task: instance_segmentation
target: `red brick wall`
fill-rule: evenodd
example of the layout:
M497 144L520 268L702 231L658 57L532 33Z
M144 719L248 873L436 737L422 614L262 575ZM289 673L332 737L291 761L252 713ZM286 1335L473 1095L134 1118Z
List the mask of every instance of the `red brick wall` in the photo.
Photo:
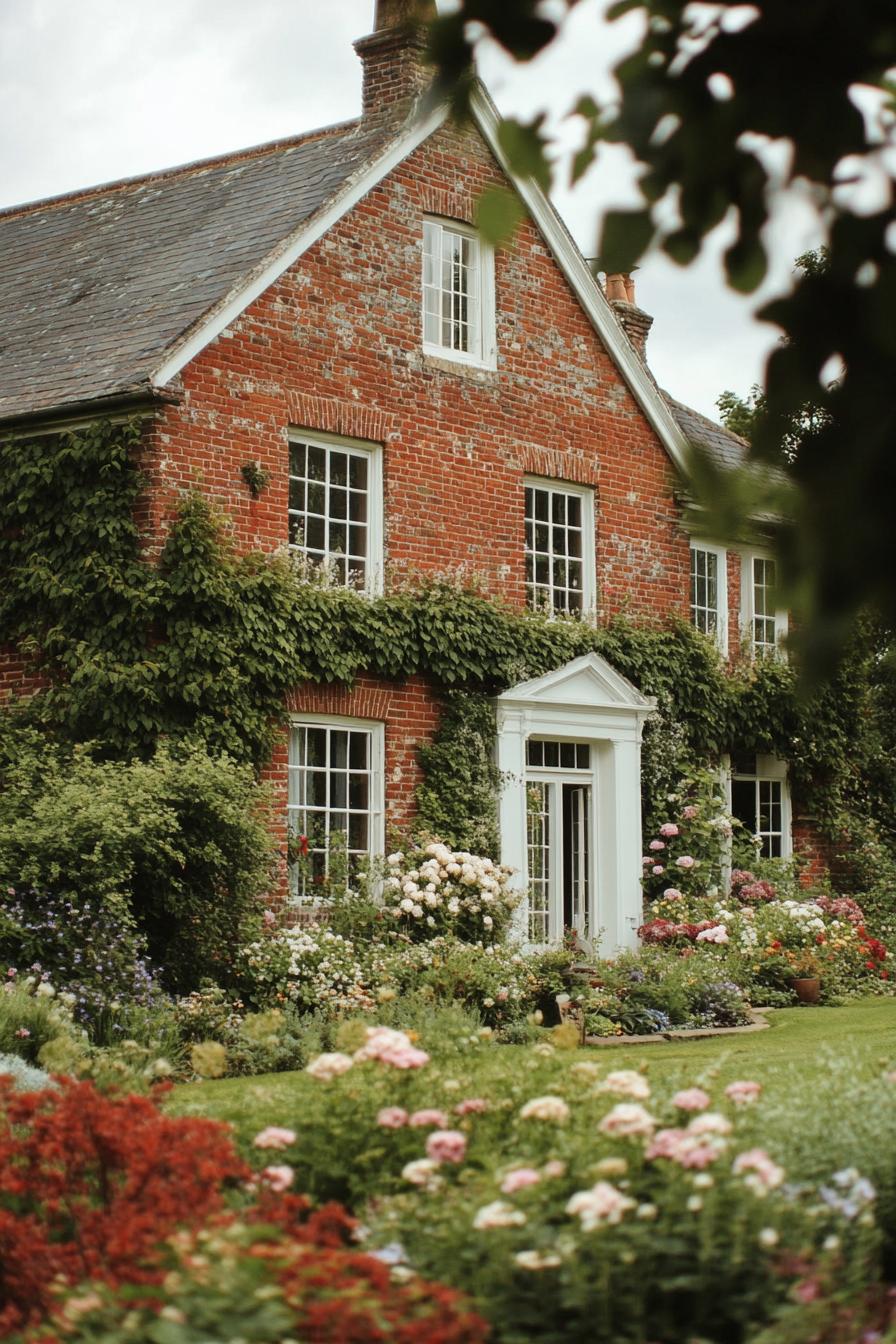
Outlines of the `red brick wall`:
M688 553L672 497L673 475L666 454L618 374L534 227L524 226L515 249L496 255L498 370L470 369L422 355L420 310L422 215L431 211L471 220L479 191L500 175L476 134L445 128L430 139L361 202L183 371L186 402L161 413L150 453L157 477L156 514L165 513L173 489L198 483L219 497L233 516L241 545L275 548L287 538L287 428L325 430L384 443L388 565L417 571L462 570L481 575L490 591L523 603L523 472L542 473L592 485L596 492L598 586L602 614L625 608L634 615L686 610ZM239 476L242 464L257 459L272 481L256 503Z
M383 723L386 749L385 796L387 829L404 830L412 823L414 793L422 775L417 759L417 744L431 738L438 725L441 704L424 678L412 677L402 683L384 682L361 676L352 688L306 684L299 687L288 697L287 708L293 714L322 714L338 717L363 719ZM286 841L286 778L288 753L287 736L284 732L264 777L275 791L275 813L282 818L276 833L277 842L284 854ZM285 864L280 876L280 886L285 892Z

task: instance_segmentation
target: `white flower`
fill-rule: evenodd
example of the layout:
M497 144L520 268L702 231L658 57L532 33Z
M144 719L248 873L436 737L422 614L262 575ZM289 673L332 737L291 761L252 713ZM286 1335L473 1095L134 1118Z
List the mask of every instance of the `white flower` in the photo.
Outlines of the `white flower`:
M43 997L53 997L56 992L54 987L48 982L44 981L39 983L35 992L36 996Z
M779 1234L774 1228L766 1227L760 1231L757 1238L759 1245L765 1249L770 1249L776 1246L779 1240Z
M489 1230L523 1225L527 1222L525 1213L504 1201L497 1200L479 1209L473 1220L473 1227L477 1230Z
M535 1271L559 1266L562 1262L560 1256L555 1253L535 1250L529 1250L516 1253L514 1260L522 1268Z
M650 1095L650 1088L645 1076L633 1070L619 1070L609 1073L597 1090L608 1092L638 1100L647 1099Z
M339 1052L320 1054L308 1064L305 1071L315 1078L324 1081L329 1081L350 1069L353 1063L351 1057Z
M402 1170L403 1179L414 1185L430 1189L434 1188L434 1181L440 1164L435 1160L428 1158L423 1158L406 1164Z
M546 1095L534 1098L524 1104L519 1113L521 1119L534 1119L556 1123L565 1123L570 1114L569 1106L562 1098L551 1095Z

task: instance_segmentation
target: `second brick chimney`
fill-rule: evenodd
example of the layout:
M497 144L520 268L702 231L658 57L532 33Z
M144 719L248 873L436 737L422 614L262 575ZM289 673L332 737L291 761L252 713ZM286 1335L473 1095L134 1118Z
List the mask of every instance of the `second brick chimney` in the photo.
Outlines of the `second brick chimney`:
M605 295L637 354L646 364L646 343L648 334L653 322L653 318L637 306L635 299L635 286L631 275L627 273L615 273L606 275L605 286Z
M376 0L374 31L353 44L363 66L362 112L366 117L402 104L409 104L427 90L432 80L432 72L422 59L426 43L425 23L436 16L435 0Z

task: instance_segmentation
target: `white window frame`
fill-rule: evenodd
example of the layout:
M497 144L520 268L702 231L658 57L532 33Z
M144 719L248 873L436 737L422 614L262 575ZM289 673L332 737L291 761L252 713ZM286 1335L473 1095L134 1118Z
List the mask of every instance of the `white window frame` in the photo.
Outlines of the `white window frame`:
M292 814L299 811L299 804L290 803L292 770L296 768L293 764L293 742L295 730L302 728L325 728L351 732L363 732L369 735L369 739L368 854L371 858L385 852L385 725L380 721L349 717L340 717L309 713L296 713L289 716L287 811L287 834L293 833L290 824ZM305 908L313 908L314 902L300 899L293 889L290 881L290 903ZM327 813L331 810L328 802Z
M551 478L527 476L523 479L524 527L526 518L525 491L531 489L547 491L552 495L557 493L575 497L581 501L583 546L582 563L582 606L578 613L569 613L585 620L594 620L597 604L596 585L595 510L594 491L591 487L582 486ZM553 578L550 579L551 606L545 609L549 615L556 616L566 614L563 609L556 609L553 604ZM528 560L531 553L524 536L524 582L528 589ZM527 596L527 605L534 610L541 609L529 602ZM549 519L548 526L554 526Z
M368 466L367 483L367 546L365 583L357 589L372 597L383 592L384 555L383 452L381 444L318 432L309 433L294 427L287 433L290 453L295 443L328 451L339 450L366 457ZM288 545L291 554L308 556L307 549L290 541ZM293 479L290 461L288 467L288 481ZM321 566L332 556L328 553ZM288 503L288 521L292 512ZM353 586L346 582L345 587Z
M745 773L733 769L730 757L726 758L725 764L726 776L726 799L729 812L733 812L732 801L734 780L750 780L755 783L756 795L756 814L758 819L760 810L759 790L762 783L781 783L781 858L789 858L793 853L792 834L792 807L790 794L787 762L772 755L757 753L755 757L755 773Z
M765 550L755 549L742 553L741 576L741 624L746 636L746 643L753 656L766 656L776 653L780 656L784 656L784 641L788 632L788 614L785 608L776 607L774 614L774 646L766 643L756 643L754 621L756 617L755 602L754 561L760 560L774 563L777 571L778 562L773 554Z
M690 543L690 552L691 568L689 579L691 590L689 596L689 607L691 624L696 628L701 629L695 619L693 596L693 558L695 553L702 552L715 557L717 566L716 597L716 626L714 632L703 632L711 634L723 655L728 653L728 593L727 570L727 549L718 545L692 539Z
M421 329L423 334L422 347L425 354L473 367L496 368L497 362L495 316L494 250L474 228L454 220L425 216L424 228L438 229L440 259L442 254L442 239L445 234L466 238L475 246L478 261L475 294L479 315L478 330L469 350L458 350L439 342L426 340L426 302L428 289L443 295L442 286L431 286L426 283L426 249L425 238L421 237L422 250L421 269Z

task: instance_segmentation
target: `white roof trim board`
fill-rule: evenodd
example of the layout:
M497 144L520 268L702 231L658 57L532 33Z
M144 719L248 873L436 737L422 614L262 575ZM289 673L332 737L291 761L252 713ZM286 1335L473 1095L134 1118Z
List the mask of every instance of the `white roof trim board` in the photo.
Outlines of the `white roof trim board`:
M547 195L531 180L518 178L511 170L498 139L499 112L481 84L473 93L472 110L476 125L507 176L513 184L585 312L640 407L678 469L684 474L688 442L615 318L598 283ZM355 178L350 180L310 220L305 222L260 265L248 280L233 290L169 351L151 376L152 386L163 388L359 201L443 124L448 112L443 105L424 115Z

